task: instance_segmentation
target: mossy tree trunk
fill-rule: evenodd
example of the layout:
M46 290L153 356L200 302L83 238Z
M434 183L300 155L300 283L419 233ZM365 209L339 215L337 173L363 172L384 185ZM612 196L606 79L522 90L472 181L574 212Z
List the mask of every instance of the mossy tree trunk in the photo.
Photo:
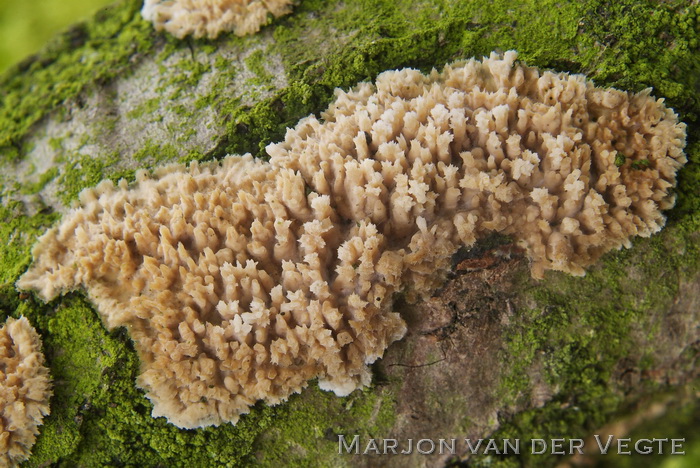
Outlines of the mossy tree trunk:
M535 1L301 1L292 15L275 21L254 37L180 41L155 32L139 17L140 1L124 0L56 38L45 50L0 77L0 265L0 317L26 315L39 330L55 384L52 408L27 466L125 466L439 466L447 464L548 465L591 461L584 457L529 454L529 438L585 438L597 434L636 438L686 438L684 462L700 464L700 406L698 402L698 354L700 350L700 198L697 165L700 159L700 4L696 1L625 0ZM318 389L315 384L276 408L259 405L237 424L186 432L150 416L151 404L135 386L139 362L125 330L107 333L83 293L76 292L46 304L14 289L14 283L31 262L30 249L37 236L65 213L81 189L104 178L133 180L135 170L173 161L209 160L247 152L263 158L265 145L278 139L303 116L324 110L337 86L346 88L388 69L410 66L426 70L456 60L515 48L529 65L589 75L599 84L637 92L649 86L688 123L688 165L681 171L677 203L660 235L634 241L632 248L608 254L581 279L551 272L540 282L529 278L526 260L507 238L493 237L456 257L453 275L432 299L398 306L409 324L409 333L375 365L372 387L341 399ZM410 439L458 439L457 454L367 455L338 454L338 435L360 435L361 452L369 439L397 438L402 450ZM520 456L485 455L467 458L464 437L520 438L523 444ZM597 457L602 464L658 465L660 455L643 457Z

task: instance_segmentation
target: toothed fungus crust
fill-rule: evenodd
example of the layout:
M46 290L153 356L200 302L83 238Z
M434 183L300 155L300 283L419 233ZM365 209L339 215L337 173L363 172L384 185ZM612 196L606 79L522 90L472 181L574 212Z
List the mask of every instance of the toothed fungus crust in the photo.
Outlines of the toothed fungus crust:
M411 69L384 72L374 84L363 83L348 92L337 90L335 101L320 119L310 115L287 132L284 142L268 146L269 163L248 156L229 156L219 163L158 168L152 177L141 171L134 187L107 181L81 194L81 204L37 242L34 266L19 280L18 287L37 290L44 300L83 285L109 328L127 326L142 359L142 372L138 381L154 404L153 414L187 428L234 421L259 399L275 405L317 377L322 388L344 395L370 382L368 366L407 330L403 319L391 309L394 292L428 293L442 281L454 252L493 231L511 235L528 251L534 278L551 268L577 275L608 250L630 245L631 236L648 236L665 224L661 211L672 206L676 172L684 162L684 124L647 91L632 96L620 90L597 88L583 76L540 71L517 63L515 51L477 61L460 62L426 75ZM640 170L634 162L647 161Z
M37 333L25 317L16 320L10 317L0 329L0 467L16 466L22 461L28 459L44 416L49 414L49 402L51 395L51 383L48 369L44 365L44 357L41 351L41 341Z
M153 23L158 31L164 30L180 39L190 34L197 38L203 37L216 38L220 33L233 31L236 35L241 36L255 33L268 22L268 14L278 17L287 14L291 11L291 0L145 0L141 15L147 20Z

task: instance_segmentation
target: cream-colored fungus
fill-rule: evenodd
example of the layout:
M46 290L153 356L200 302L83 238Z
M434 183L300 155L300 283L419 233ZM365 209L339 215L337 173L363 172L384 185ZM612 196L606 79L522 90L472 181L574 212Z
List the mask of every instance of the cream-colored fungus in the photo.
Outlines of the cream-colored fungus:
M218 163L158 168L152 177L141 171L132 187L107 181L80 194L81 205L41 238L34 250L34 265L18 282L20 288L37 290L46 301L82 285L109 327L127 326L143 363L138 383L154 404L153 416L165 416L174 424L187 428L235 421L259 399L275 405L317 377L322 388L344 395L370 382L368 366L405 333L405 323L392 308L394 292L427 293L442 281L455 251L494 231L512 236L528 252L534 278L551 268L577 275L608 250L630 245L631 236L649 236L665 224L661 211L672 206L676 172L684 162L685 125L647 91L632 96L620 90L598 88L580 75L546 72L516 63L515 51L477 61L460 62L426 75L411 69L386 72L348 92L338 90L334 104L318 119L310 115L287 132L284 142L268 146L269 162L254 161L250 156L230 156Z
M158 31L164 30L180 39L190 34L197 38L203 37L216 38L220 33L233 31L236 35L241 36L255 33L268 22L268 14L278 17L287 14L291 11L292 0L145 0L142 10L142 14L145 19L153 23Z
M0 467L18 466L20 462L28 459L44 416L49 414L49 402L51 395L51 381L48 370L44 365L44 357L41 351L41 341L37 333L25 317L16 320L10 317L0 329Z

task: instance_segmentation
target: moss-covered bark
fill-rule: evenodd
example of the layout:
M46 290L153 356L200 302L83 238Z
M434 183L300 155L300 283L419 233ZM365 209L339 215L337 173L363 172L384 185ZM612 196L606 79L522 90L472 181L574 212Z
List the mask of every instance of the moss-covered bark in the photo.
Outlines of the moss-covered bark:
M699 2L637 0L521 1L301 1L291 16L277 20L254 37L225 37L215 40L177 40L154 32L139 16L140 0L126 0L58 37L43 52L0 76L0 317L26 315L41 333L56 388L51 410L27 466L235 466L415 466L444 464L553 465L561 457L540 455L465 457L338 455L337 434L382 438L514 438L585 437L620 419L632 436L686 437L687 467L700 459L697 392L700 291L700 183L698 179L700 149L700 6ZM341 399L312 386L276 408L259 405L236 425L185 432L150 416L151 404L134 385L139 363L125 330L108 333L80 291L46 305L12 286L30 262L30 248L37 236L60 217L81 190L105 177L131 179L136 168L148 168L165 161L219 158L228 153L252 152L256 156L305 115L322 111L330 101L335 87L349 87L386 69L409 66L426 70L462 58L515 48L529 65L586 74L599 84L637 91L651 86L688 123L688 165L681 171L677 202L661 235L635 241L632 249L609 254L582 279L550 272L542 283L529 280L523 258L496 255L508 239L491 239L464 255L477 260L469 271L457 271L434 300L400 308L412 330L376 367L373 387ZM607 457L599 462L658 465L660 457Z

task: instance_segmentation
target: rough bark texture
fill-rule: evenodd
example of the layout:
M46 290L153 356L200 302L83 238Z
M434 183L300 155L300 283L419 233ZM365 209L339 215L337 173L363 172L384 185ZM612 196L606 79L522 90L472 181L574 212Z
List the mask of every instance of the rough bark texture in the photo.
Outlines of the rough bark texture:
M671 459L693 467L700 463L700 407L698 397L700 338L700 211L698 169L700 158L700 4L696 1L625 0L541 1L301 1L291 16L277 20L253 37L181 41L156 32L139 16L140 1L125 0L59 36L45 50L0 77L0 317L26 315L41 334L55 386L51 416L47 418L27 466L323 466L438 466L451 465L546 466L593 463L607 465L658 466L662 456L529 455L529 438L585 438L597 433L643 438L685 438L685 456ZM150 416L151 404L134 385L139 363L126 332L107 333L81 291L46 304L15 289L13 284L28 266L33 240L64 213L81 189L107 177L133 179L134 171L168 161L208 160L246 151L262 157L264 145L281 139L285 128L309 113L323 111L337 86L348 87L388 69L410 66L427 70L458 59L516 48L528 65L586 74L600 84L635 91L650 87L688 123L688 165L681 171L677 203L664 230L653 238L636 240L631 249L608 254L581 279L551 272L540 282L529 279L526 260L507 238L494 237L455 257L452 278L429 301L399 306L409 325L408 336L388 349L385 358L374 366L374 386L341 399L312 386L278 407L259 406L236 424L185 432ZM458 454L404 455L338 454L338 435L359 435L360 453L370 439L396 438L403 449L409 439L457 439ZM522 439L521 455L467 455L464 438Z

